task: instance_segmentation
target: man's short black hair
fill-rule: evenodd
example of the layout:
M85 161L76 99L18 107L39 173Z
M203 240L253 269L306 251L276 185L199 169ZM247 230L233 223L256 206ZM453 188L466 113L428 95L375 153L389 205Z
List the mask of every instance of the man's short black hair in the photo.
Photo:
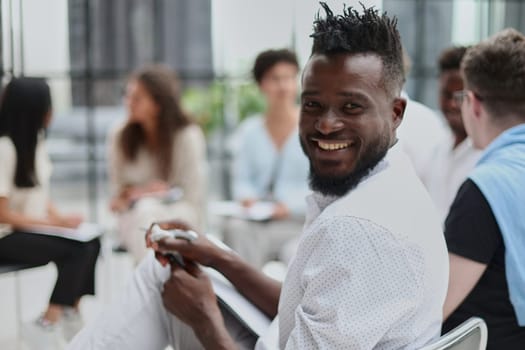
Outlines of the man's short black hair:
M468 48L464 46L455 46L445 49L440 55L438 61L438 65L440 73L443 73L444 71L457 70L459 71L461 64L461 62Z
M288 63L295 66L299 71L299 64L295 53L287 49L280 49L276 50L269 50L261 52L257 57L253 66L252 71L253 76L256 82L260 84L265 74L274 66L279 63Z
M374 54L380 57L383 64L383 82L386 92L393 97L399 95L404 82L404 75L401 40L397 27L397 18L387 16L386 12L381 14L374 7L366 8L361 4L363 12L361 13L351 7L345 8L342 15L335 15L325 2L320 2L326 13L326 18L322 18L318 15L314 23L312 55L319 54L329 55L342 53L355 54Z

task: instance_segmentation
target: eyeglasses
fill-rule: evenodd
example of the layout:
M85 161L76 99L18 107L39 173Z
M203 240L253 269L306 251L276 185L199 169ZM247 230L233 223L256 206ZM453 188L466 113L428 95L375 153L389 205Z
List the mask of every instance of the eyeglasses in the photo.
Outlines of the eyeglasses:
M467 95L470 90L458 90L460 91L455 91L452 95L455 102L458 106L461 106L464 100L465 96L467 96ZM477 100L482 101L486 98L480 96L480 95L475 92L471 91L476 98Z
M455 103L459 106L461 106L466 95L467 95L468 91L469 90L458 90L460 91L455 91L453 94L453 99Z

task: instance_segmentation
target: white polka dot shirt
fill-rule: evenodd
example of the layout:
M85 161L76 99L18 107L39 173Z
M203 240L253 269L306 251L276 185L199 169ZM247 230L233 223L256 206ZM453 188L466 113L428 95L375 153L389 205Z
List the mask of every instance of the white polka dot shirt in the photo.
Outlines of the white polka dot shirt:
M328 198L315 194L308 199L308 216L297 254L290 266L282 291L279 308L279 344L281 349L417 349L439 336L442 316L442 307L446 293L448 278L448 257L438 217L429 197L416 176L409 161L396 145L388 153L386 157L358 187L341 198Z

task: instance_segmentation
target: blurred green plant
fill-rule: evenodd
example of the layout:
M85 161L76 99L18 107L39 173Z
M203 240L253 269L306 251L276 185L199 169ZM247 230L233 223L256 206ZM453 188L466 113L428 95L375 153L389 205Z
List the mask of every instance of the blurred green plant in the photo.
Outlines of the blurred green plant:
M225 119L224 115L227 102L235 101L237 117L239 122L252 115L260 113L265 110L265 102L256 85L252 83L246 83L230 85L223 81L214 81L207 88L199 87L194 87L185 89L182 96L182 103L185 109L191 114L193 118L203 129L206 135L208 135L219 128L223 127ZM226 99L234 99L229 101Z
M188 88L184 90L182 97L182 104L186 110L190 113L192 117L202 128L206 135L210 133L214 130L223 125L224 101L224 84L217 82L212 82L208 88Z
M239 121L241 121L248 117L253 115L262 113L266 109L265 101L257 85L253 83L246 84L238 85L237 91L238 111Z

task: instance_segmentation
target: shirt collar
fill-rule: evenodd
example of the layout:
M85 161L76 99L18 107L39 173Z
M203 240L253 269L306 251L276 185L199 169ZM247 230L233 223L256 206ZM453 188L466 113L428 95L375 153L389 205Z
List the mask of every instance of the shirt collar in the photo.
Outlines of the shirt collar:
M305 226L308 227L326 208L337 200L347 196L354 190L348 191L348 193L341 197L321 194L320 192L315 192L306 197L307 206L305 222ZM359 187L361 184L387 168L391 158L397 156L401 150L401 145L400 147L398 142L389 149L386 156L370 171L368 175L364 177L356 187Z

